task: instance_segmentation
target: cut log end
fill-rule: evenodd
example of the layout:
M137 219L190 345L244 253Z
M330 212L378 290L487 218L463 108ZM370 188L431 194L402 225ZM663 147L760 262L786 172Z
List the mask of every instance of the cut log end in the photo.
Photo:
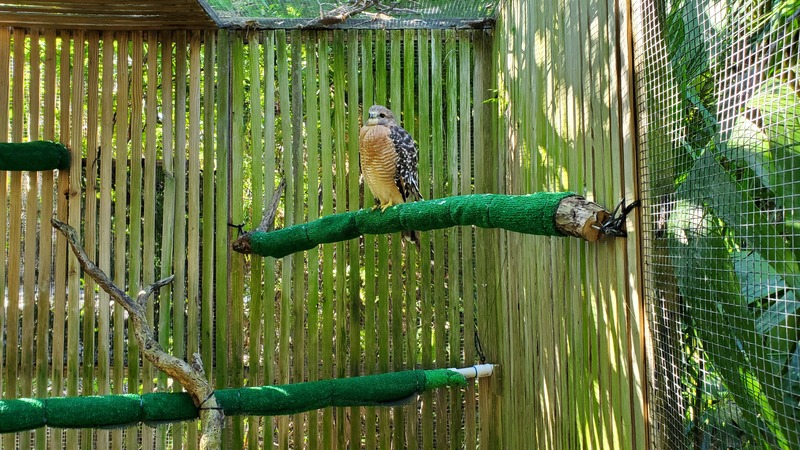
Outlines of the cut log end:
M606 236L597 229L610 215L609 211L601 206L582 197L577 195L564 198L558 206L554 220L557 228L561 233L571 236L578 237L590 242L595 242L603 240Z
M249 234L245 234L233 241L231 245L233 250L240 253L247 254L252 254L252 249Z

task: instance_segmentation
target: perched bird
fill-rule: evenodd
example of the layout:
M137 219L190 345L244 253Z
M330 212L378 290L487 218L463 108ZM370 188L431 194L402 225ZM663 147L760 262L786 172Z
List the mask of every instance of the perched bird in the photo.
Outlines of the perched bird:
M368 115L360 132L359 147L361 169L366 183L376 200L375 209L380 207L383 212L390 206L423 199L419 191L417 170L418 148L414 140L408 132L399 125L394 114L386 106L374 105L368 109ZM418 231L404 231L403 236L414 243L419 241Z

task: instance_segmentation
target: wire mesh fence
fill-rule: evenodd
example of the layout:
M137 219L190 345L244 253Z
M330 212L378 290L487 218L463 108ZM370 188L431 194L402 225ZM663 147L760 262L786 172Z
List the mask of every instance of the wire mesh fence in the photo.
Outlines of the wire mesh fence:
M647 0L634 3L637 99L643 180L646 302L650 333L650 408L654 448L800 448L800 360L797 287L800 280L798 220L800 213L800 94L797 77L800 29L799 1L675 1Z
M419 28L429 29L458 27L465 28L486 28L492 21L498 6L499 0L289 0L268 1L264 0L208 0L207 4L219 23L226 27L291 28L377 28L386 29Z

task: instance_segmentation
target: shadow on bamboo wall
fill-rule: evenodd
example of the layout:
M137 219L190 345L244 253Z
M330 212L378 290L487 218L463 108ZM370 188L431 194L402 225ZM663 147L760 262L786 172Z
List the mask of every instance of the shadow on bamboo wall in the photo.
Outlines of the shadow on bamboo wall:
M536 237L500 232L498 287L495 292L497 324L504 332L489 339L490 359L499 361L503 368L502 384L497 388L503 399L494 417L503 418L495 438L499 448L645 448L643 315L641 311L638 224L628 221L629 237L597 245L572 240ZM513 193L570 190L604 205L616 205L623 197L631 201L639 195L632 135L632 115L627 2L595 0L544 2L512 0L503 4L494 36L500 115L497 136L501 160L496 189Z
M4 340L0 355L0 392L4 398L179 390L141 358L135 341L127 341L126 317L88 277L84 278L61 238L56 238L48 223L55 216L80 230L87 253L129 293L173 272L178 280L148 307L162 345L180 357L200 351L218 387L276 384L420 368L459 366L478 361L476 323L486 320L477 304L496 269L486 267L473 230L466 228L423 233L420 252L404 246L397 236L372 236L322 247L276 261L231 253L228 245L238 232L228 224L256 224L281 177L288 180L276 227L373 204L359 177L357 139L363 107L382 102L395 111L420 145L420 185L426 199L481 191L476 179L496 164L494 149L483 131L492 122L490 38L477 32L445 31L142 33L0 29L0 87L0 138L7 141L50 139L64 142L73 152L72 168L60 173L1 173L0 233L6 263L0 282L7 296L0 317ZM427 393L409 406L390 408L338 408L282 417L229 419L225 438L230 448L343 448L347 445L374 448L476 447L482 422L476 389ZM197 448L196 423L117 430L41 430L2 437L2 448L14 448L16 441L54 448L139 448Z

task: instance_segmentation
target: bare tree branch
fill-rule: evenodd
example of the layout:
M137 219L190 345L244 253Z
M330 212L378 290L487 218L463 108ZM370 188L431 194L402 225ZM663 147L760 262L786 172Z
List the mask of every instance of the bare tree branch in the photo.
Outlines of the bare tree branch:
M250 235L254 232L265 232L272 231L274 227L274 223L280 199L285 188L286 182L284 178L282 178L277 190L273 194L272 198L267 208L264 212L261 223L257 228L246 233L232 242L232 249L240 253L247 254L251 254Z
M148 298L160 289L160 288L169 284L173 281L175 275L172 275L145 287L137 296L137 304L143 307L146 305Z
M273 230L275 218L277 212L278 204L286 185L286 179L282 178L276 191L274 192L268 207L265 210L260 224L256 230L268 231Z
M124 308L128 313L134 333L144 357L158 369L177 381L189 394L200 411L200 416L203 427L201 442L201 450L219 449L221 444L221 433L224 416L216 401L212 387L206 378L199 355L195 356L192 364L167 353L156 340L152 327L147 321L145 304L148 298L160 288L172 282L173 276L160 280L144 288L138 295L136 301L113 283L105 272L92 262L80 244L77 232L69 225L54 218L51 221L52 225L66 237L84 273L94 279L102 289L110 295L112 299Z

